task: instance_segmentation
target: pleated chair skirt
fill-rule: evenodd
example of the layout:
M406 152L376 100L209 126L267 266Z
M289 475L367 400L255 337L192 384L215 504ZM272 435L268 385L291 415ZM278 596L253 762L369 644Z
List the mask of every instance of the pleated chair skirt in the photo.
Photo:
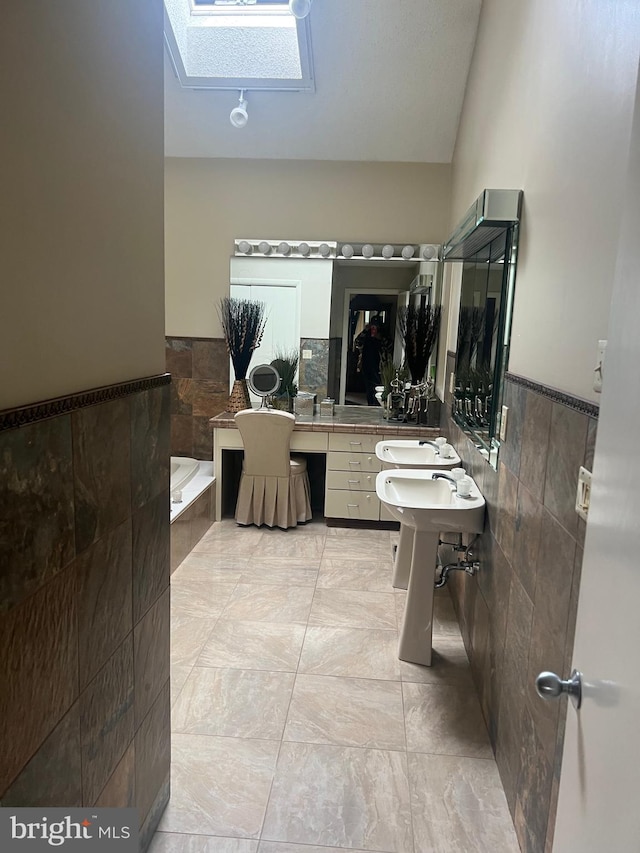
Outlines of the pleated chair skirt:
M305 459L292 457L290 467L291 473L289 477L262 476L247 475L243 470L237 501L235 519L238 524L277 527L285 529L310 520L312 516L310 497L310 488Z

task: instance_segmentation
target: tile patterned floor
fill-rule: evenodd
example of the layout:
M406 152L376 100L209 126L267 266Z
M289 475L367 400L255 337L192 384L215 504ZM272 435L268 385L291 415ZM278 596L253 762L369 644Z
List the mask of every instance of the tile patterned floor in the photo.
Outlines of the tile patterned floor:
M243 528L225 520L215 524L172 576L172 797L150 848L151 853L337 853L346 849L357 853L518 853L518 846L448 592L436 593L433 666L428 668L397 660L398 627L406 595L391 588L391 546L396 533L328 528L320 521L289 531Z

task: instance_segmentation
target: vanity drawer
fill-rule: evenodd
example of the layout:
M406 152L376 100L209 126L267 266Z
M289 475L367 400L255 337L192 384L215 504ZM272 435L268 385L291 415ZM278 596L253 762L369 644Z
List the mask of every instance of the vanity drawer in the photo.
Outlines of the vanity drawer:
M364 491L375 492L376 472L369 473L358 471L346 471L328 470L326 474L326 485L327 489L339 489L353 491Z
M373 472L378 473L381 469L381 463L374 454L370 453L346 452L330 451L327 455L327 471L334 471Z
M329 450L343 451L375 453L375 449L376 445L380 439L378 435L370 434L336 433L329 433Z
M330 517L350 519L379 520L380 503L375 493L365 492L356 492L334 489L327 489L325 501L325 516Z

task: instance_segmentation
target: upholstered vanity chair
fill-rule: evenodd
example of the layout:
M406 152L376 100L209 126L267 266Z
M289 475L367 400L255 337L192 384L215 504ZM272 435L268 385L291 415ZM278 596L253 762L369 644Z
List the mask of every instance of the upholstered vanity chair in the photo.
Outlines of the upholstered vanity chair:
M246 409L235 414L234 419L241 435L244 447L244 462L236 507L235 520L242 525L264 525L286 529L311 519L310 489L306 460L300 457L290 457L290 442L295 420L293 415L278 410L262 409L258 410Z

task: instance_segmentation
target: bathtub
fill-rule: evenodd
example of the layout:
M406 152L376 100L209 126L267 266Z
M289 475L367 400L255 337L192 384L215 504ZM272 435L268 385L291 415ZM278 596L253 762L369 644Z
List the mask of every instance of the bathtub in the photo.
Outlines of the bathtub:
M184 457L171 457L170 476L170 490L172 494L177 491L181 491L199 472L199 461L195 459Z
M201 461L186 457L171 457L170 466L171 521L172 522L195 502L214 481L213 470L213 462Z

